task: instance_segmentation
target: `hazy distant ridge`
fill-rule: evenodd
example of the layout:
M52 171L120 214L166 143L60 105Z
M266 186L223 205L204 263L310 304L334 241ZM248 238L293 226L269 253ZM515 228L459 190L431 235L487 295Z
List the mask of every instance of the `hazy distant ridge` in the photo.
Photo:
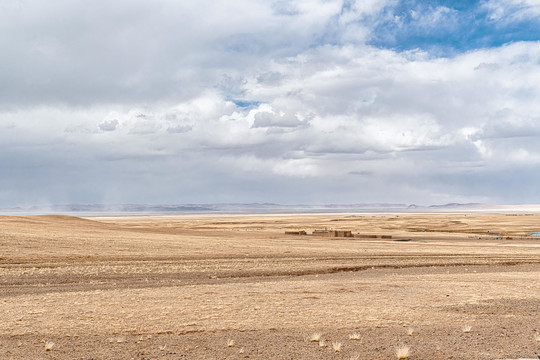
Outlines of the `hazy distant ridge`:
M89 215L112 215L133 214L137 215L152 214L228 213L234 214L251 213L319 213L330 212L337 213L358 212L362 213L373 212L471 212L540 212L540 205L492 205L477 203L450 203L439 205L430 205L426 206L413 204L389 203L328 204L316 205L307 205L303 204L289 205L270 203L221 203L219 204L161 204L157 205L145 204L114 204L110 205L100 204L62 204L46 206L35 206L0 209L0 213L17 215L34 214L70 214L82 216Z
M133 213L139 214L154 213L168 213L172 214L183 213L250 213L321 212L390 211L392 210L399 211L407 210L408 204L391 204L387 203L367 204L348 204L300 205L286 205L270 203L250 203L246 204L238 203L221 203L219 204L179 204L169 205L163 204L159 205L141 204L115 204L111 205L97 204L64 204L45 206L20 207L4 209L0 211L14 213L97 213L112 214Z

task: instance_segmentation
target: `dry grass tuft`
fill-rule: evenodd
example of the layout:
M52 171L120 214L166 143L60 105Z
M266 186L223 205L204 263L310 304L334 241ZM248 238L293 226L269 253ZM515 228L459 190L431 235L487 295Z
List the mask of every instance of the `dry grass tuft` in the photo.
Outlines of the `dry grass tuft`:
M320 340L319 341L319 347L324 348L322 347L326 347L326 344L324 340L322 339Z
M535 340L538 342L540 342L540 333L536 333L535 336Z
M55 344L54 342L46 342L45 345L45 351L51 351Z
M244 347L242 347L239 351L240 354L243 354L244 352Z
M352 333L354 334L350 334L349 337L350 340L360 340L360 334L356 333Z
M396 350L396 355L398 359L407 359L409 356L410 351L410 347L409 346L401 345L403 346L399 346Z
M229 347L233 347L235 343L236 342L232 339L228 339L227 342L227 346Z
M462 331L465 333L470 333L472 329L472 326L468 325L464 326L463 325Z
M412 336L414 332L414 329L412 328L408 328L407 332L408 336Z
M309 341L315 342L319 342L321 340L322 334L320 333L314 333L309 337Z
M339 342L335 342L333 343L332 344L333 348L335 352L340 352L341 350L341 346L343 345Z

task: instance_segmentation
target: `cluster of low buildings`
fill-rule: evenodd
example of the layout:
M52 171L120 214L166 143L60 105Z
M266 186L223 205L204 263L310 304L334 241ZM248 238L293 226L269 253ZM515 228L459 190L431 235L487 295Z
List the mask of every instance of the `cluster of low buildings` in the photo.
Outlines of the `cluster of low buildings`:
M346 230L328 230L316 230L312 231L311 235L315 236L328 237L350 237L371 238L375 238L390 239L393 237L390 235L377 235L357 234L353 234L352 231ZM307 232L303 230L299 231L285 231L285 235L307 235Z

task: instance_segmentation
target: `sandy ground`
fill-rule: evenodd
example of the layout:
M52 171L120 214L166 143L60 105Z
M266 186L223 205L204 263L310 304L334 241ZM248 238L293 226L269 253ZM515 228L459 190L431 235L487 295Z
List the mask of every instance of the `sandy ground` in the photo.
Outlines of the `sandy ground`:
M526 236L540 229L540 214L320 214L316 215L243 215L120 217L82 219L62 216L0 217L0 359L397 359L396 348L409 346L409 359L500 359L535 358L540 351L540 240ZM392 239L358 237L348 238L285 235L284 231L326 229L346 229L364 235L392 235Z

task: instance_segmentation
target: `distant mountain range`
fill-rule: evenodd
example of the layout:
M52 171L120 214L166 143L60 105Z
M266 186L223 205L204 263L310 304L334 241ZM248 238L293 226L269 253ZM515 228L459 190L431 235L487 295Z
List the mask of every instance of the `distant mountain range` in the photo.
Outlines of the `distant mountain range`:
M200 213L306 213L343 212L396 211L403 211L407 209L408 204L347 204L303 205L287 205L268 203L249 203L245 204L235 203L223 203L219 204L181 204L169 205L163 204L159 205L143 204L115 204L111 205L97 204L64 204L45 206L17 207L4 209L0 209L0 213L27 213L31 214L50 213L73 214L173 214Z
M410 205L406 208L411 209L435 209L456 208L483 208L491 206L489 205L478 203L448 203L446 204L438 205L420 206L413 204Z
M159 205L143 204L115 204L111 205L97 204L64 204L45 206L15 207L0 209L0 214L15 215L38 214L69 214L81 216L118 215L175 214L220 213L240 214L257 213L265 214L280 213L351 213L358 212L362 213L377 212L492 212L516 211L518 212L529 211L535 212L540 211L540 205L491 205L476 203L450 203L442 205L433 205L425 206L412 204L388 203L333 204L315 205L288 205L269 203L249 203L245 204L235 203L222 203L220 204L177 204L171 205L163 204Z

